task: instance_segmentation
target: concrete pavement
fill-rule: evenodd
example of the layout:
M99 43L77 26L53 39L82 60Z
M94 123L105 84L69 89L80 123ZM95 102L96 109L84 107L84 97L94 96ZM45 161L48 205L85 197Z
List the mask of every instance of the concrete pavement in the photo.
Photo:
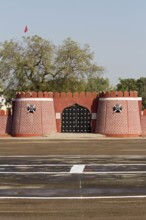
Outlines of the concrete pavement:
M23 137L19 137L5 136L1 136L0 139L19 139L17 140L22 139L41 139L60 140L60 139L63 140L67 139L67 140L71 139L71 140L75 139L73 140L97 140L99 139L104 140L102 139L109 140L115 140L113 139L119 140L128 139L126 140L135 139L146 139L146 136L132 137L108 137L105 135L93 133L52 133L54 134L50 134L42 136Z

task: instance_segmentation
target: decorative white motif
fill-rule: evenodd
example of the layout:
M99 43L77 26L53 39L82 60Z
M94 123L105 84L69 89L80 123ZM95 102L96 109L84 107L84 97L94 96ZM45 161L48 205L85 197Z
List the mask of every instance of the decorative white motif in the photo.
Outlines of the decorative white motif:
M30 113L34 113L36 111L36 107L34 105L30 104L28 104L26 108L27 108L27 112Z
M121 113L122 111L122 106L119 104L117 104L113 106L113 112L116 113Z

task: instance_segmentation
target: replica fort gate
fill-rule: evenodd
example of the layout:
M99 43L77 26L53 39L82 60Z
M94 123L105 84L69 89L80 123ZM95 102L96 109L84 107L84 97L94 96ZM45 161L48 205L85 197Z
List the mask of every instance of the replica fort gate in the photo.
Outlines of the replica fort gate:
M99 93L93 92L69 93L35 92L18 92L12 102L12 110L8 111L0 110L0 135L2 136L6 135L19 136L43 136L58 132L77 133L97 133L109 136L122 137L132 137L146 135L146 110L142 110L142 98L138 96L136 91L125 92L117 91L113 91L109 92L103 92Z

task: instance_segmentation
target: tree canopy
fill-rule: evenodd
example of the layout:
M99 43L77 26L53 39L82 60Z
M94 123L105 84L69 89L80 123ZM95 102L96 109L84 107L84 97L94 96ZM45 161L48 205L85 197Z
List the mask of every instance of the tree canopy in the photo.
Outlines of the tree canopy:
M40 37L36 35L29 37L23 37L22 42L18 42L13 40L7 41L0 43L0 85L4 91L4 94L8 95L11 94L10 97L17 91L72 91L70 92L79 91L85 91L88 87L89 91L96 88L96 91L100 91L101 87L98 90L97 86L93 86L94 78L99 85L100 85L99 81L101 81L103 86L104 91L109 85L109 81L101 77L103 73L104 69L102 66L98 66L94 61L94 56L90 49L89 45L82 46L76 42L69 38L63 41L62 45L56 46L51 42Z
M116 85L118 86L116 86L118 91L132 91L137 90L137 80L132 78L122 79L120 77L119 81L121 81Z
M146 108L146 77L141 77L138 79L129 78L127 79L121 79L120 77L119 81L120 81L117 85L117 90L126 91L124 90L130 91L134 90L138 91L138 95L143 98L142 104L143 102L143 108Z

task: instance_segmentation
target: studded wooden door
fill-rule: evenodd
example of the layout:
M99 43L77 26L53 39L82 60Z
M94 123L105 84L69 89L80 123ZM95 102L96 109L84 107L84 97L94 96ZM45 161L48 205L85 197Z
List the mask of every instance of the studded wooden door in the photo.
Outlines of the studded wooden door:
M90 133L91 131L91 115L90 111L86 108L77 104L75 104L71 106L64 109L62 113L62 119L61 132L72 133Z

